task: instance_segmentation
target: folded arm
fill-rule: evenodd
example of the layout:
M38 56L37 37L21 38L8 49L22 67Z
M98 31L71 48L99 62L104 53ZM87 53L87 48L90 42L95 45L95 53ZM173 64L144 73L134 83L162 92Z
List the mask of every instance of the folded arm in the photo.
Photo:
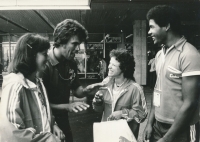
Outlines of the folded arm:
M131 109L125 109L123 110L127 113L124 114L127 114L127 118L126 116L124 117L128 120L126 121L130 121L134 119L137 123L140 123L144 121L147 116L147 107L145 97L143 91L139 86L138 88L133 90L133 95L132 95L133 97L132 98L133 104Z

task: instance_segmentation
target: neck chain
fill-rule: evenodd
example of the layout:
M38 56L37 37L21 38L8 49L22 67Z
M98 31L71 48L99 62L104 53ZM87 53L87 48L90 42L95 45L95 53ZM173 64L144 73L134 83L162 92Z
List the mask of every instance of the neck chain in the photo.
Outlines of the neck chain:
M124 79L123 83L119 85L115 82L116 87L120 87L125 83L126 79Z

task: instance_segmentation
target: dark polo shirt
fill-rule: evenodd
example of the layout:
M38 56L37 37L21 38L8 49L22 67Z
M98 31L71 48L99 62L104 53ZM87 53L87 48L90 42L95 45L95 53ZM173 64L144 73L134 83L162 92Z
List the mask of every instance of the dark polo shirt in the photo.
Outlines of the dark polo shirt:
M48 95L50 103L55 104L64 104L69 103L70 94L70 90L74 90L78 88L80 85L80 84L77 73L77 66L75 62L76 61L70 61L66 60L62 62L59 62L56 58L54 54L53 49L51 49L48 54L49 59L48 59L43 76L44 84L46 88ZM60 116L66 115L65 113L53 110L53 114L56 116Z
M188 76L195 76L200 75L200 55L196 48L192 45L186 41L186 40L183 36L176 44L171 47L164 54L164 49L160 50L157 54L155 60L155 64L157 76L157 81L155 87L154 95L155 115L156 119L160 122L171 124L173 123L176 116L180 109L183 104L182 83L182 78ZM191 116L191 120L190 123L191 125L197 123L199 120L199 109L197 106ZM160 94L160 98L159 100L158 94ZM198 98L196 103L198 104Z

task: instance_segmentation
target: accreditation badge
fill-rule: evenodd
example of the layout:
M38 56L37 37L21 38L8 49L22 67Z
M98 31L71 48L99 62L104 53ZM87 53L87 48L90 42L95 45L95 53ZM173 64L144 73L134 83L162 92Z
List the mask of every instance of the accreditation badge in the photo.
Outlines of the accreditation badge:
M161 91L154 89L153 98L153 105L156 107L160 107L161 99Z

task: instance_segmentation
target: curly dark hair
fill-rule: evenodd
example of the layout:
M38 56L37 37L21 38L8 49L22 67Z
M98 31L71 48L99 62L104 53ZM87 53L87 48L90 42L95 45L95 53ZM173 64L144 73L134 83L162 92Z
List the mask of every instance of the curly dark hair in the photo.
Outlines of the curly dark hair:
M122 48L118 49L113 49L110 53L110 58L113 57L117 58L116 59L120 64L119 68L121 69L124 74L124 77L135 81L134 75L135 67L135 63L133 55L127 50L125 49L121 49Z
M53 34L54 38L54 45L55 47L59 47L62 44L66 44L72 36L77 35L79 39L81 42L86 41L88 37L88 33L86 29L79 23L75 20L69 19L67 19L63 21L58 24L57 25L55 29Z
M163 27L167 25L168 24L170 24L170 27L172 31L179 33L181 32L181 24L180 17L178 13L173 7L166 5L159 5L157 6L156 6L152 8L148 11L147 16L146 15L148 22L151 18L152 19L161 27Z
M15 50L13 59L9 65L8 71L11 72L17 73L19 72L23 74L26 77L30 75L35 71L36 71L36 55L38 52L42 52L49 49L50 48L50 44L48 39L38 34L31 33L27 33L20 37L18 41L17 42Z

